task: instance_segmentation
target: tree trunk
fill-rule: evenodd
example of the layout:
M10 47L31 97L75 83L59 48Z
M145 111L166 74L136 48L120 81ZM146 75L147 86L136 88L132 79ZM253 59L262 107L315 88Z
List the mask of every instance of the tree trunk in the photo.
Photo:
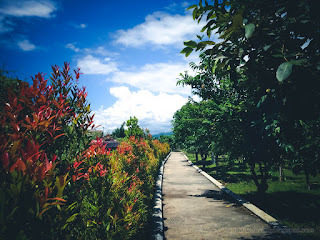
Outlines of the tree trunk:
M283 181L283 177L282 166L279 166L279 181L282 182Z
M211 152L212 164L215 164L215 156L213 152Z
M310 175L308 171L305 171L306 181L306 185L308 190L311 190L310 181L310 177L309 179Z
M219 155L217 152L215 160L216 168L215 167L216 170L217 175L219 171Z
M201 156L202 164L204 171L206 169L206 165L207 153L202 153Z
M198 162L198 153L195 153L195 158L197 164Z
M261 172L261 176L260 181L259 183L259 178L256 173L255 170L255 164L250 164L250 169L252 178L257 188L259 194L261 195L265 193L268 188L267 179Z

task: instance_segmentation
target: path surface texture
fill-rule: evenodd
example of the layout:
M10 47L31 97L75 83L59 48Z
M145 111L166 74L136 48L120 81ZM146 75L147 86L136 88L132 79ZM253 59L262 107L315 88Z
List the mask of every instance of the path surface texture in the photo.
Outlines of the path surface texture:
M166 240L179 239L205 240L218 239L288 239L283 236L274 233L269 225L236 202L212 183L189 164L183 153L179 152L173 152L165 165L163 181L163 207L164 229L164 236Z

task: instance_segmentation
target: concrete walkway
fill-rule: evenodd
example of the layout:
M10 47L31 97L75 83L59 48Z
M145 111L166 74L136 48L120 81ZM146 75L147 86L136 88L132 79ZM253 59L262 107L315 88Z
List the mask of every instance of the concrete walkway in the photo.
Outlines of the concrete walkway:
M217 239L286 239L284 236L274 233L269 225L261 220L228 196L206 178L195 170L187 161L183 154L179 152L173 152L165 165L163 180L163 203L164 235L167 240L178 239L206 240Z

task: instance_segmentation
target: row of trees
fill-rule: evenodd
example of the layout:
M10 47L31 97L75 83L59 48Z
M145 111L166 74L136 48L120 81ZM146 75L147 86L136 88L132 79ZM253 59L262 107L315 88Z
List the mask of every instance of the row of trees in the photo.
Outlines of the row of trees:
M304 171L309 188L309 174L318 174L320 170L320 157L318 153L320 141L319 133L320 115L320 66L319 49L320 19L317 13L316 1L298 0L266 0L216 0L210 5L206 0L188 8L193 10L193 18L199 22L205 18L205 25L202 30L207 36L198 36L199 41L186 41L182 52L187 56L193 51L201 51L199 64L189 63L196 73L193 77L187 73L182 74L178 84L191 86L194 94L203 99L199 102L190 101L175 113L173 123L176 140L195 153L200 153L204 159L210 151L216 154L228 154L231 159L244 161L250 169L253 180L262 194L268 187L267 182L270 170L275 166L280 167L286 164L296 173ZM213 36L218 36L217 42L209 40Z

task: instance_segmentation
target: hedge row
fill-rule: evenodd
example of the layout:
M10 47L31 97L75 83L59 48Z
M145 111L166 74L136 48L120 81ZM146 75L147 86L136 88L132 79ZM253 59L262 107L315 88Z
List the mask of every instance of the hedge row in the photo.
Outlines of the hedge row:
M70 73L70 66L66 63L61 71L56 65L52 67L51 85L45 80L43 74L36 75L31 86L25 82L19 81L12 88L8 89L8 95L3 103L0 114L0 155L1 159L0 170L0 217L1 239L125 239L136 238L140 231L147 223L152 202L154 181L158 170L159 161L165 157L169 150L169 144L163 144L156 140L152 140L150 135L145 139L132 136L122 141L117 150L110 152L103 143L102 138L91 141L87 133L90 128L94 127L93 117L90 113L90 106L87 102L85 89L77 86L78 80L80 75L79 70L75 70L75 81Z

